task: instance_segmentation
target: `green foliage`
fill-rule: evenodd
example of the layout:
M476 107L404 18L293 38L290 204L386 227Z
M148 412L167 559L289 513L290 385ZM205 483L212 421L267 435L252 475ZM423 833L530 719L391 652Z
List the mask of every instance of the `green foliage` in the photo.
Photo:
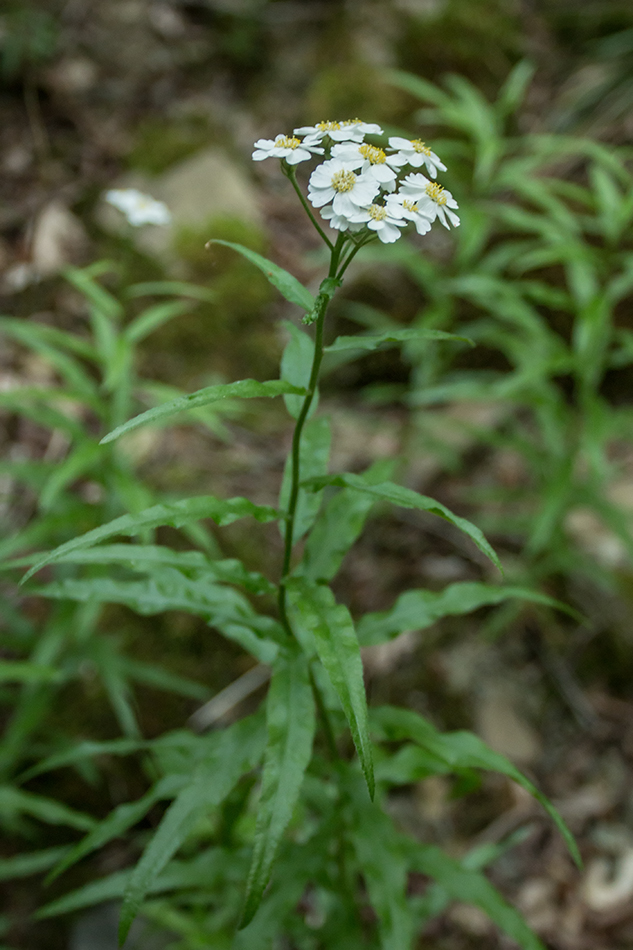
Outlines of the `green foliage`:
M554 807L512 764L468 732L441 733L432 723L407 709L368 708L360 646L388 641L402 632L509 600L562 606L529 585L454 584L441 591L409 590L387 611L355 617L329 586L375 505L387 503L441 517L468 537L497 567L500 560L479 527L435 500L392 482L395 461L376 462L367 472L329 474L330 423L316 412L326 311L360 242L343 253L343 234L330 249L330 270L315 300L294 277L255 251L223 237L211 243L211 252L256 268L288 302L310 314L311 331L289 324L279 380L220 383L190 394L175 393L146 411L136 403L144 388L135 372L136 348L147 335L196 306L222 307L221 296L178 281L138 285L117 296L100 279L105 266L70 271L67 277L88 303L87 333L80 337L27 321L3 319L0 331L48 362L60 384L9 393L4 405L43 426L63 431L69 446L61 465L17 467L11 472L39 494L41 514L3 546L6 576L25 566L24 583L45 568L42 584L21 589L46 599L44 630L7 612L13 658L2 662L0 678L14 685L13 713L2 750L4 819L13 834L31 836L34 821L69 829L66 848L34 850L0 872L17 875L49 870L50 881L115 839L127 835L140 855L135 867L89 882L38 910L42 919L121 897L120 943L139 913L177 931L186 950L202 946L267 949L282 942L313 950L362 947L411 950L433 909L453 899L469 900L524 949L537 950L541 943L483 875L480 858L451 859L439 849L405 837L388 814L391 791L436 774L466 779L490 769L519 784L544 806L577 860L575 843ZM464 227L459 274L431 267L412 250L394 249L392 257L428 286L434 312L406 331L383 324L375 334L339 338L328 350L351 360L382 346L399 345L412 363L423 350L427 361L414 379L411 403L429 402L456 380L438 381L448 344L493 338L499 324L475 319L465 335L448 321L448 301L486 297L481 311L505 318L516 332L542 343L534 302L550 296L538 280L506 281L505 269L561 264L570 285L555 302L581 308L584 322L566 348L549 337L539 382L549 394L552 374L569 358L586 398L594 398L600 377L587 353L611 348L599 291L602 274L569 246L577 238L556 187L544 202L551 217L499 200L496 179L505 159L505 145L495 138L529 76L523 66L509 80L494 110L466 84L454 81L451 94L414 82L462 132L474 137L472 175L486 201L498 204L493 227L521 226L523 237L508 258ZM117 438L184 411L218 412L224 401L283 395L295 429L277 508L244 498L161 497L135 473ZM115 637L102 634L102 616L114 605L153 618L174 610L203 620L244 655L271 670L265 707L202 736L183 729L144 740L133 697L138 684L203 701L207 687L128 654ZM72 769L81 781L98 782L107 757L139 756L143 793L96 818L25 786L53 770ZM123 738L93 739L74 733L51 737L44 727L61 685L72 690L86 665L95 670ZM250 530L277 520L285 543L280 571L272 555L260 573L235 558L224 558L205 522L221 527L252 518ZM628 226L625 214L612 224L625 179L605 159L592 179L606 235ZM529 405L535 377L527 369L493 391ZM80 504L73 486L92 479L104 489L102 504ZM413 873L426 873L437 883L426 899L409 895L409 881ZM610 286L614 301L627 294L627 270ZM141 827L151 810L157 817L151 833ZM314 903L313 921L301 907L304 899ZM135 306L145 295L153 301L139 313ZM466 373L466 383L478 392L479 381Z

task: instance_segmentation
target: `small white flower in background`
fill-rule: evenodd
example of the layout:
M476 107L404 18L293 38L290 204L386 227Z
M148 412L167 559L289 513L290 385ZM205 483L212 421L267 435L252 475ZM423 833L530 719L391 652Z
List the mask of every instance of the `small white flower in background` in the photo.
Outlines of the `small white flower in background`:
M332 149L332 156L346 163L352 169L360 168L367 176L375 179L384 190L390 191L394 190L398 171L401 165L405 163L398 155L387 155L383 149L366 143L362 144L351 142L336 144Z
M136 227L147 224L166 225L171 222L171 213L165 204L135 189L115 189L107 191L104 199L123 213L130 224Z
M314 126L301 127L294 129L294 134L306 136L313 141L319 141L328 135L335 142L351 141L361 143L365 134L383 135L383 131L379 125L371 123L365 123L358 119L336 121L326 120L318 123Z
M388 211L391 216L403 218L414 223L417 233L424 236L431 228L435 216L435 212L428 209L428 205L424 205L421 210L419 203L399 193L387 195L385 203Z
M379 183L366 175L356 175L348 164L337 159L330 159L318 166L313 172L309 180L309 189L308 196L313 206L319 208L331 203L335 214L350 217L362 207L369 205L379 190Z
M392 243L399 239L401 235L400 228L405 227L407 222L402 216L394 215L391 209L379 204L373 203L368 208L359 210L357 214L349 216L352 223L365 223L370 230L374 230L382 243Z
M318 140L309 138L302 142L298 137L280 134L273 140L259 139L255 143L255 150L252 154L253 160L260 161L270 157L285 159L291 166L312 158L314 154L323 154L323 149L318 146Z
M424 216L429 216L431 220L438 218L445 227L449 230L449 221L455 227L460 225L460 219L451 209L458 208L457 203L450 192L437 182L432 182L420 173L407 175L402 183L399 192L402 196L413 200L418 206L419 212Z
M393 136L389 138L389 146L397 150L396 155L392 157L398 159L400 165L408 164L415 168L425 165L430 176L436 179L438 170L447 171L446 167L435 153L422 140L409 140L397 136Z

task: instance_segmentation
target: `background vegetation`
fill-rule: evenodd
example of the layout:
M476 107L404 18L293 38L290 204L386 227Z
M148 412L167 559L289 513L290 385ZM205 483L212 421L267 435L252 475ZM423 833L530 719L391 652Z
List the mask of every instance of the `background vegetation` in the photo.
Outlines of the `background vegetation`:
M504 562L507 578L571 605L574 614L514 603L443 621L364 655L371 698L422 711L440 728L473 728L493 747L513 758L559 806L580 842L586 868L579 873L544 820L504 777L491 777L464 798L441 776L409 783L388 799L401 827L458 855L520 832L489 873L551 948L628 948L633 938L631 907L632 604L630 519L633 507L631 420L633 256L631 150L633 87L633 16L628 3L605 0L477 0L428 0L296 3L289 0L62 3L8 3L1 20L0 248L4 316L0 325L0 549L6 564L0 587L3 844L0 871L6 896L1 938L12 950L85 946L86 916L35 919L35 910L85 883L130 866L165 811L146 762L113 753L37 774L35 764L89 741L135 743L183 728L201 704L248 669L245 654L199 618L175 609L149 617L137 606L43 599L16 587L24 559L118 515L193 491L243 495L274 505L290 429L281 408L247 402L199 412L174 428L143 430L112 446L98 446L101 435L135 412L213 382L274 377L283 342L278 322L292 316L259 274L222 246L202 247L210 237L243 243L307 280L318 280L324 260L277 167L250 166L252 141L325 117L355 115L430 140L450 168L445 182L460 202L460 230L399 243L385 256L368 249L350 271L330 334L420 326L466 334L478 345L379 349L353 364L332 359L322 401L334 425L334 471L394 459L401 482L436 497L483 528ZM377 511L342 567L336 594L355 613L385 610L406 587L493 579L479 554L426 516ZM282 545L273 527L257 536L237 523L216 537L212 529L161 530L157 539L181 550L191 543L214 557L239 557L257 572ZM114 184L138 184L172 205L176 223L166 240L132 234L103 208L102 191ZM131 835L117 837L47 886L43 878L94 820L149 793ZM506 946L478 911L454 903L427 924L424 945L447 949ZM189 947L200 946L201 917L156 901L153 918ZM61 566L44 581L72 582L74 567Z

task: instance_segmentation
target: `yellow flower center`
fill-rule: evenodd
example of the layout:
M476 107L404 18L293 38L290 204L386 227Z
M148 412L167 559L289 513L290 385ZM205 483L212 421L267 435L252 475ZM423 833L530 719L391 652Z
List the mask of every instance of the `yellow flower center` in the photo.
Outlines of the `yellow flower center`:
M329 120L325 120L317 123L316 128L323 132L335 131L340 130L341 126L338 122Z
M447 198L443 186L436 182L432 182L427 185L425 190L427 195L435 202L439 205L443 205L447 203Z
M356 176L353 171L345 170L341 170L333 174L331 180L331 184L334 189L339 192L348 192L352 190L356 182Z
M414 149L417 153L421 153L430 156L431 154L431 150L425 143L420 140L412 140L411 143Z
M386 157L386 153L380 148L368 144L364 144L359 147L359 153L372 164L380 164L385 163Z
M403 202L403 207L407 210L411 212L418 212L418 206L417 202L411 201L404 199Z
M372 219L378 221L386 219L387 215L387 211L384 207L374 204L369 207L368 212Z
M346 126L362 124L362 120L358 118L353 118L355 119L350 119L342 121L341 125Z
M289 148L294 150L301 145L301 141L298 137L280 136L276 143L275 143L277 147Z

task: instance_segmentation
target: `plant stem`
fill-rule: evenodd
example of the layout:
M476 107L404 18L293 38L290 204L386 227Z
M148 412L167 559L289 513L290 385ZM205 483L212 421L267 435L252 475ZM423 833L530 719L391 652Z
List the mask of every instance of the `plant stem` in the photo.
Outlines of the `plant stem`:
M282 163L282 168L287 176L300 200L303 207L315 228L330 250L333 251L334 246L318 223L296 180L296 172L294 167L286 164L288 163Z
M316 393L323 354L323 334L325 317L331 294L319 293L315 303L315 339L313 360L306 394L294 429L291 452L291 484L286 519L282 573L279 588L278 605L281 622L290 635L291 631L286 608L286 583L290 570L294 537L294 532L300 484L300 462L301 440L303 429ZM344 234L340 233L334 246L331 245L331 257L328 277L335 277L346 238Z

